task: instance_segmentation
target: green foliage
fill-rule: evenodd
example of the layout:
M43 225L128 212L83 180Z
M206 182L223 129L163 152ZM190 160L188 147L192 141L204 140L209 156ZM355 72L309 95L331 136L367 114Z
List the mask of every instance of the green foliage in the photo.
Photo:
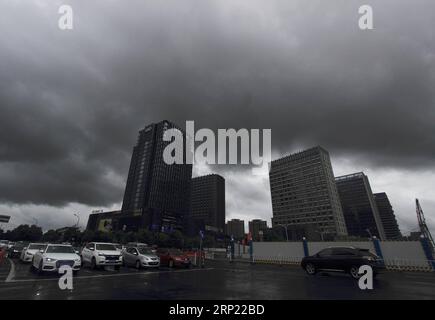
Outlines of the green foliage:
M149 244L153 244L154 242L154 236L152 232L146 229L141 229L137 234L137 241L143 243Z
M47 232L43 234L42 239L43 242L51 242L51 243L60 241L62 235L55 230L48 230Z
M39 227L35 225L21 225L10 231L6 232L6 234L5 238L12 241L32 241L30 242L40 241L42 238L42 229Z
M274 241L286 241L286 239L285 232L283 228L279 227L280 228L272 228L264 230L263 239L265 241L273 242Z
M81 242L82 234L79 229L75 227L67 228L63 235L62 240L64 242L76 243L80 243Z
M170 233L154 232L147 229L141 229L137 232L129 231L131 232L117 231L112 232L94 231L86 230L82 232L77 228L73 227L67 228L61 232L54 230L49 230L43 234L41 228L36 226L21 225L13 230L5 233L0 231L1 238L13 241L41 241L53 243L65 242L69 242L75 245L82 245L88 242L111 242L125 244L132 242L141 242L150 245L156 245L160 247L168 247L192 249L197 249L200 245L200 236L188 237L178 230L176 230ZM203 241L203 247L208 247L225 246L226 241L217 241L213 235L206 235Z

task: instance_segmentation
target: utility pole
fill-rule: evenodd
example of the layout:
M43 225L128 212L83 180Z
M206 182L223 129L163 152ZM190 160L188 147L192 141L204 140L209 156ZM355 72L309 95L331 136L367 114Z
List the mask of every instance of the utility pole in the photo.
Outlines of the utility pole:
M285 230L286 235L286 239L287 243L289 241L288 234L288 225L285 225L279 224L276 226L280 226L284 228Z
M77 228L79 224L80 218L81 217L77 214L75 213L73 214L77 219L77 221L74 227Z

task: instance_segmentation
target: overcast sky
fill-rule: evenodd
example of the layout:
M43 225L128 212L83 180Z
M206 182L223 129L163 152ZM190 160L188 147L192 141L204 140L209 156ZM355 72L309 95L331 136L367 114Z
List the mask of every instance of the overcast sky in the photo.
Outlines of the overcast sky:
M412 0L355 1L335 0L268 1L262 0L153 0L77 0L71 1L37 0L0 0L0 214L12 214L11 227L21 223L37 223L47 229L76 223L73 213L80 213L82 227L92 209L115 209L120 207L132 149L139 129L152 122L168 119L184 126L185 120L194 120L197 128L271 128L274 158L317 145L330 151L335 175L364 171L368 176L374 192L387 192L393 205L402 231L406 232L418 230L414 204L416 196L420 199L430 228L435 231L435 2ZM195 174L217 171L226 178L227 218L262 218L270 221L272 214L268 178L254 176L245 168L212 168L197 165ZM361 4L372 4L375 30L361 31L358 27L358 9ZM62 31L58 28L58 7L70 3L74 11L74 30Z

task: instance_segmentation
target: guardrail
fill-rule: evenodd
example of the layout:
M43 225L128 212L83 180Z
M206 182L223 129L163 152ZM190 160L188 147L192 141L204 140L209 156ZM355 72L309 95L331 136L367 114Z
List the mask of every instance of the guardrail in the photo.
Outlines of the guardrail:
M434 270L432 267L434 260L418 260L402 259L394 258L392 259L387 259L383 260L385 265L386 269L390 270L399 271L416 271L429 272L433 272Z
M265 257L259 256L255 256L254 254L252 262L257 263L269 264L290 265L299 265L302 259L302 257L288 256Z

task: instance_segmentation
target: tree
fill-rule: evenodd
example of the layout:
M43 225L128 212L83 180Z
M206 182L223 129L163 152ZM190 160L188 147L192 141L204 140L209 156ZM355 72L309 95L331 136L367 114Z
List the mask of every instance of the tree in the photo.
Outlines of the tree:
M35 225L19 225L19 226L12 230L13 231L8 232L8 239L14 241L31 241L29 242L37 241L41 240L43 234L41 228Z
M184 240L184 247L190 249L199 249L200 243L199 236L195 237L186 237Z
M214 237L210 235L206 235L203 241L203 248L212 248L216 247L216 241Z
M168 245L169 247L182 248L184 243L184 239L183 235L180 231L176 230L169 234Z
M266 241L272 242L275 241L286 241L286 238L284 234L285 232L283 228L282 227L276 228L269 228L263 231L264 232L263 236L263 240Z
M42 241L51 243L55 243L59 241L60 241L61 235L55 230L48 230L47 232L43 234L42 239Z
M138 242L140 242L148 244L153 244L154 242L154 236L152 232L147 229L141 229L137 234L137 236L136 237Z
M64 242L79 243L81 242L82 234L79 229L80 228L74 227L69 227L71 228L67 228L64 233L62 239Z
M169 235L168 235L164 233L157 233L156 236L155 240L156 240L155 244L156 244L160 247L166 247L170 246L169 241L170 243L170 239Z

